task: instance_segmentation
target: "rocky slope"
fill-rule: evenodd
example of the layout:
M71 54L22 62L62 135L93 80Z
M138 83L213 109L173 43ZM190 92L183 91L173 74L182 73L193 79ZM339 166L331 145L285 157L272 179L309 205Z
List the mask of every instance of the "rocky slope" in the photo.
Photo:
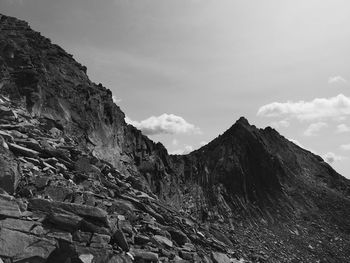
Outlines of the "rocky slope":
M151 141L135 128L125 123L124 114L113 102L111 92L100 84L96 85L87 78L86 69L58 46L31 29L26 22L0 14L0 262L159 262L350 262L350 182L336 172L319 157L291 143L271 128L258 129L242 118L223 134L202 148L186 156L170 156L162 145Z

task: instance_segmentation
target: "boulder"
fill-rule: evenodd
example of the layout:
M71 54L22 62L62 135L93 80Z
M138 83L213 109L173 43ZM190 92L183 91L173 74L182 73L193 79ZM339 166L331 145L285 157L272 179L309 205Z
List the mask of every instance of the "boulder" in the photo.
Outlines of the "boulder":
M2 106L1 104L0 109L0 119L16 119L17 117L16 113L11 109L5 106Z
M144 245L148 243L149 241L150 243L150 239L149 237L144 235L139 234L135 236L134 240L135 244L140 245Z
M172 239L180 246L184 245L184 244L189 242L189 240L187 236L180 230L170 227L166 229L170 234Z
M156 242L157 243L163 245L164 245L169 248L172 248L173 246L173 242L167 238L163 236L158 235L154 235L153 237Z
M92 263L93 261L94 256L91 254L83 254L79 255L79 260L83 263Z
M158 262L158 254L142 249L132 249L130 252L133 256L136 259L140 259L145 261L146 262Z
M17 218L21 217L21 214L20 209L17 203L13 198L13 197L0 194L0 216L6 217L10 217Z
M76 241L78 241L80 243L84 243L86 244L90 242L92 234L91 232L83 232L79 230L75 232L74 232L73 236L73 240Z
M81 217L71 213L67 214L59 213L50 213L46 220L55 226L56 228L71 232L72 232L78 229L82 220L82 218Z
M55 201L51 201L46 199L37 198L29 199L29 208L34 211L37 210L50 213L52 212L66 211L94 221L96 221L108 227L107 212L97 207L87 206L88 205L83 205L72 203L68 203Z
M125 251L129 251L129 245L127 241L123 232L119 229L117 229L114 233L112 238L113 238L114 243L115 243L121 248Z
M0 221L0 229L5 228L9 229L10 230L14 230L22 232L30 233L33 228L37 225L40 225L41 223L34 221L29 221L12 218L7 218L5 219Z
M28 157L35 158L39 156L39 152L30 149L13 143L8 143L9 149L14 153L17 155L24 156Z
M1 135L0 137L0 188L1 188L12 195L15 191L17 187L20 176L19 167L18 163L15 161L14 156L9 150L5 141Z
M33 262L29 260L36 258L36 262L45 262L51 253L55 250L56 246L56 241L52 239L42 238L32 235L24 233L17 231L10 230L3 227L0 231L0 256L12 258L13 262L21 261L26 262Z
M231 263L231 260L230 259L226 254L218 252L212 252L212 259L214 263Z

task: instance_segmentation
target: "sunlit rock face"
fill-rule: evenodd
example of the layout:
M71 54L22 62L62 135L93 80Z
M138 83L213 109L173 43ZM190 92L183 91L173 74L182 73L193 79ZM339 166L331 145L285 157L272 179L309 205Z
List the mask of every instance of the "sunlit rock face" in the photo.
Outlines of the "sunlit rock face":
M134 127L125 123L124 114L113 102L111 91L90 81L86 69L61 48L31 29L26 22L14 18L0 15L0 259L5 262L239 262L349 262L350 228L350 182L337 173L319 157L297 146L270 128L258 129L242 117L232 127L205 146L187 155L170 155L161 143L154 143Z

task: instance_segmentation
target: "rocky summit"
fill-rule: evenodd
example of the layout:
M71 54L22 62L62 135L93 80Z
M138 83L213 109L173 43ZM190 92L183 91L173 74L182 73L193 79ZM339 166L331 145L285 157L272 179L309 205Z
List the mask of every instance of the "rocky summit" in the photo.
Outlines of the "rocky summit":
M113 103L111 90L89 80L86 69L61 48L31 29L26 22L0 14L0 262L108 263L127 262L198 262L217 263L242 262L350 262L350 181L340 175L320 157L295 145L271 128L258 129L242 117L232 127L205 146L187 155L169 155L162 144L153 142L134 127L125 123L125 114Z

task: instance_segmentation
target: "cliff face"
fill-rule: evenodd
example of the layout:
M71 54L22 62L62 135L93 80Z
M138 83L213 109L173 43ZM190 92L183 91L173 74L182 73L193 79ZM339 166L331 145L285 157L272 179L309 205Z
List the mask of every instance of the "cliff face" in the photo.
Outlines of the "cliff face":
M239 262L310 262L347 262L350 258L350 216L350 182L337 173L319 157L295 145L270 128L258 129L242 117L231 128L204 147L185 156L169 156L163 145L154 143L135 128L125 123L124 114L113 102L111 91L90 81L86 74L86 69L58 46L31 29L26 22L0 15L0 258L6 262L151 262Z
M1 16L0 25L1 34L0 38L1 80L0 84L1 93L9 97L12 102L22 106L33 116L41 119L53 127L65 132L81 147L90 151L94 157L103 159L109 162L122 172L134 175L138 173L136 166L140 166L144 160L152 159L159 163L158 157L152 156L154 152L166 152L165 148L152 142L133 127L126 124L124 120L125 114L112 102L112 93L100 84L96 85L89 80L86 74L86 68L74 60L71 55L67 53L57 45L51 44L50 40L31 30L26 22L9 17Z

